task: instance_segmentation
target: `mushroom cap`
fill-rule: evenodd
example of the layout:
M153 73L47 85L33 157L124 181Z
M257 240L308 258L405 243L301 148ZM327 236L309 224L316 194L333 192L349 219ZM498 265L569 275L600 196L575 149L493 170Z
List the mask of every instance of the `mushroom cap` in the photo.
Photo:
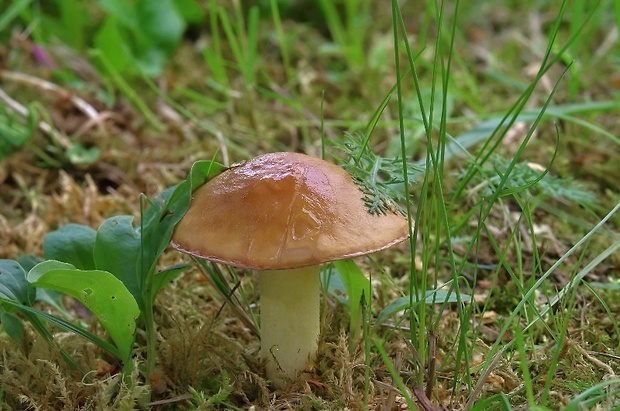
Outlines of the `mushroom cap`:
M172 239L172 247L198 257L239 267L262 270L290 269L368 254L391 246L409 237L408 220L400 214L372 215L363 201L363 193L344 169L323 160L298 153L281 152L267 154L233 165L196 190L189 209L177 226Z

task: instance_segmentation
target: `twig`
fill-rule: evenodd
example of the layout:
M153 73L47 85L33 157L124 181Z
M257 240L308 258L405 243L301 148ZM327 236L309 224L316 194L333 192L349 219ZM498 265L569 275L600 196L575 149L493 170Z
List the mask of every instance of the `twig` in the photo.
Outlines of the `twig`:
M402 366L403 358L402 352L398 351L396 354L396 357L394 363L394 368L397 374L400 374ZM386 410L390 410L394 407L393 406L396 396L397 390L390 390L388 394ZM396 388L398 387L393 387Z
M590 351L586 351L591 355L601 356L613 359L617 361L620 361L620 356L608 353L602 352Z
M606 372L606 377L611 378L615 377L616 375L612 367L589 354L585 349L578 344L572 344L572 346L576 348L578 352L582 355L592 363L600 368L604 369Z
M474 388L469 397L464 408L462 409L467 410L471 409L473 403L480 393L482 389L484 384L493 370L497 364L502 358L505 351L510 345L506 345L501 349L500 349L482 377Z
M3 70L0 73L0 78L19 83L31 85L39 89L57 94L61 97L69 99L75 107L89 118L78 130L77 135L81 134L94 125L101 127L103 123L106 119L115 117L116 113L100 113L91 105L85 100L71 92L49 81L22 73ZM44 122L40 122L38 126L40 130L54 138L67 150L73 144L59 132L50 125ZM25 117L29 116L28 109L10 97L7 93L2 91L0 98L7 103L7 105L20 114Z
M613 26L609 31L595 52L593 60L596 61L600 60L602 57L606 56L608 52L617 42L619 35L618 26ZM592 60L589 64L593 64Z
M431 401L426 394L424 388L420 386L413 387L413 391L421 407L426 411L439 411L445 408L442 407L437 407L433 405Z
M192 398L192 394L183 394L173 398L155 401L154 401L144 404L148 407L156 406L159 405L163 405L180 402L188 400Z
M95 125L101 125L105 120L110 119L116 120L117 122L121 123L123 119L120 114L110 111L107 111L100 113L99 117L89 119L82 124L73 134L73 136L78 137L84 134L84 133Z
M43 90L53 92L64 97L68 97L74 106L84 113L85 115L91 119L98 119L100 116L96 109L83 99L55 84L45 80L22 73L7 71L0 71L0 75L3 79L31 85Z
M216 129L213 132L219 144L220 151L222 155L223 160L223 164L227 167L230 166L230 159L227 146L225 140L224 136L222 132Z

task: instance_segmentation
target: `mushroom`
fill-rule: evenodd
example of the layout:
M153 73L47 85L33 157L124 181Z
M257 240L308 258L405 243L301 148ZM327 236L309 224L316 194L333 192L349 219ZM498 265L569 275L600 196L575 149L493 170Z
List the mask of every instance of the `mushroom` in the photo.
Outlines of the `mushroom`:
M260 295L261 356L266 362L266 375L277 388L285 388L316 356L320 328L320 265L326 262L363 255L387 248L406 239L409 234L408 220L399 214L372 215L363 201L363 193L345 170L326 161L302 154L283 152L266 154L230 167L196 190L189 209L176 228L172 241L173 248L197 257L238 267L258 270Z

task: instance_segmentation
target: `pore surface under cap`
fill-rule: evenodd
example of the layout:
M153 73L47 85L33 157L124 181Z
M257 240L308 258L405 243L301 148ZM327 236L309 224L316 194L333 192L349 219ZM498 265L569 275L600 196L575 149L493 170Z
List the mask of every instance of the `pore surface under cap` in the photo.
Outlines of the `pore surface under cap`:
M257 269L284 269L311 265L371 253L388 247L407 238L408 234L407 219L397 214L371 215L362 200L363 194L346 171L323 160L297 153L270 153L235 165L213 178L195 192L190 208L176 228L172 245L180 250L199 257L241 267Z

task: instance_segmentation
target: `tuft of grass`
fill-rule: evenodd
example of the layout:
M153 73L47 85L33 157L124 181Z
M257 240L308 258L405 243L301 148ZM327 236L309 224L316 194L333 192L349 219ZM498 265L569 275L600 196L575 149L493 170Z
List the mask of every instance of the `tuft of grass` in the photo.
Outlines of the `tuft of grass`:
M334 44L344 56L348 66L351 69L356 69L363 68L366 64L367 59L366 48L367 37L366 32L366 28L371 24L371 2L367 0L346 0L342 2L343 12L339 13L337 3L327 0L320 0L319 4L334 43Z

